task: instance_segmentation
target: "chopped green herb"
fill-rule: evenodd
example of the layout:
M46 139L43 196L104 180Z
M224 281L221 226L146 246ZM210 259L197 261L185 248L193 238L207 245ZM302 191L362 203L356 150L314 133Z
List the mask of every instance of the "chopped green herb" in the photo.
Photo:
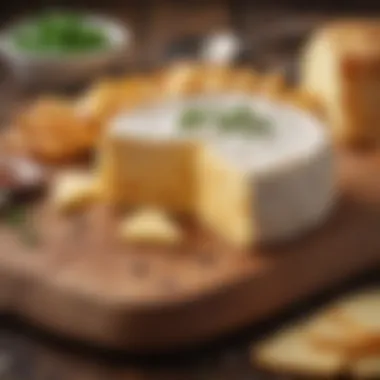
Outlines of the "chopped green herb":
M249 107L239 106L228 110L220 112L211 109L191 108L185 110L181 116L181 126L185 129L197 129L203 127L206 121L210 121L218 129L225 132L240 132L246 134L266 134L272 132L270 120L258 114Z
M270 124L269 120L261 116L254 112L251 108L247 107L237 107L237 108L224 112L219 115L218 122L220 128L225 131L240 131L246 133L254 134L261 133L265 133L270 131Z
M185 129L193 129L201 127L205 122L207 119L207 114L205 110L198 108L190 108L188 109L187 109L182 113L180 122L181 126Z

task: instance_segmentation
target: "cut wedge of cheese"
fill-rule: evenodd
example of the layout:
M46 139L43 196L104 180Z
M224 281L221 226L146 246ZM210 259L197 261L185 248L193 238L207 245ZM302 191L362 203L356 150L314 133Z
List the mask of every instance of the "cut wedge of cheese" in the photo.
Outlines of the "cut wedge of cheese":
M252 359L254 364L273 372L281 372L294 373L303 376L309 376L334 377L342 371L345 363L345 358L343 354L338 352L322 350L312 345L308 339L303 325L281 331L273 337L258 344L252 351Z
M99 154L99 173L102 196L111 201L131 206L151 205L168 211L189 214L227 240L242 246L258 241L275 241L293 238L324 220L333 206L336 193L335 188L334 161L329 139L319 121L308 114L293 108L258 97L233 93L223 95L211 94L148 106L122 115L112 122ZM239 130L222 131L209 121L202 129L183 128L180 119L186 109L206 107L217 112L238 107L248 109L268 121L269 129L253 132L246 132Z
M70 172L61 173L54 181L51 194L51 202L55 208L62 212L67 212L76 211L94 202L98 197L98 191L94 177L89 173L78 171L68 171Z
M124 221L121 224L119 230L119 235L122 241L129 242L147 244L153 243L173 245L180 243L183 237L182 232L170 219L164 212L157 209L144 209L131 216L126 217Z
M380 19L359 19L357 20L345 20L332 23L317 31L306 45L302 58L301 68L302 86L307 90L318 96L323 103L328 120L337 139L346 143L377 143L380 139L380 109L378 101L380 97L380 49L378 41L380 36Z

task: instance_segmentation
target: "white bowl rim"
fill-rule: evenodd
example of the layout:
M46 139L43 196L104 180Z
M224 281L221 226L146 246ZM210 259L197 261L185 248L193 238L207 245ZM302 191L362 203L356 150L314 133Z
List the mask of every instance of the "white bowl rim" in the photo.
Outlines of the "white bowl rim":
M11 38L11 33L22 24L33 19L33 16L25 17L13 23L0 33L0 52L12 59L17 59L45 63L52 63L74 61L79 61L91 59L95 59L107 56L124 49L130 45L132 41L132 33L130 27L122 22L111 17L94 13L85 13L78 12L84 19L91 23L99 25L110 38L111 45L103 49L86 52L77 52L73 54L61 53L47 53L41 54L20 49L16 47Z

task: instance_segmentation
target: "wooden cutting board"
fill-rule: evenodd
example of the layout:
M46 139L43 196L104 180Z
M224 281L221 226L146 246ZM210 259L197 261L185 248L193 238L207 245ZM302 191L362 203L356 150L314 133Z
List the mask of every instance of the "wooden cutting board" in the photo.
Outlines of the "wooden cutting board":
M121 245L115 237L115 218L109 209L100 206L89 211L83 216L64 217L56 214L44 201L35 205L31 214L40 237L38 245L25 244L17 233L6 226L0 226L0 307L23 317L54 332L76 339L116 348L126 348L137 351L168 349L183 345L201 342L270 316L294 302L320 291L366 269L380 264L380 155L343 153L339 163L341 198L329 220L300 240L278 247L261 247L246 253L233 252L207 236L203 231L189 230L190 244L178 249L166 250L155 248L138 249Z

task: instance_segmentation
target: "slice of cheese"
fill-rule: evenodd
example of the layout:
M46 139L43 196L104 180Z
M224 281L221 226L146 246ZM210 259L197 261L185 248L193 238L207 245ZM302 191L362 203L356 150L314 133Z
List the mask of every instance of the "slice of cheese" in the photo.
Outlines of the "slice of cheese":
M380 48L378 42L380 35L380 23L378 19L364 20L359 19L336 22L328 25L315 33L307 44L303 53L301 67L301 74L303 87L319 97L324 106L328 120L337 140L347 143L377 143L380 138L380 109L378 103L380 96Z
M342 370L345 363L345 358L343 354L338 352L322 350L312 345L308 339L304 326L302 325L281 331L274 336L258 344L252 351L252 359L253 363L269 371L293 373L303 376L320 376L333 377L339 374Z
M182 231L169 218L162 210L162 212L156 209L145 209L131 216L126 217L120 226L119 233L121 240L128 242L148 244L150 243L167 244L171 245L180 243L182 239Z
M170 212L189 214L227 240L240 246L246 246L255 241L276 241L292 238L324 220L332 207L335 193L334 159L328 137L319 122L310 115L262 98L253 98L248 95L233 93L224 95L212 94L154 105L123 114L112 122L99 154L98 172L100 179L102 197L113 202L133 206L151 205ZM238 106L249 107L271 120L269 134L246 134L242 132L222 132L211 124L202 129L188 130L181 128L179 120L184 108L204 106L222 110Z
M78 210L92 203L98 198L98 191L94 177L89 173L77 171L71 171L69 172L61 173L56 179L53 184L51 195L51 202L55 208L62 212L69 212Z

